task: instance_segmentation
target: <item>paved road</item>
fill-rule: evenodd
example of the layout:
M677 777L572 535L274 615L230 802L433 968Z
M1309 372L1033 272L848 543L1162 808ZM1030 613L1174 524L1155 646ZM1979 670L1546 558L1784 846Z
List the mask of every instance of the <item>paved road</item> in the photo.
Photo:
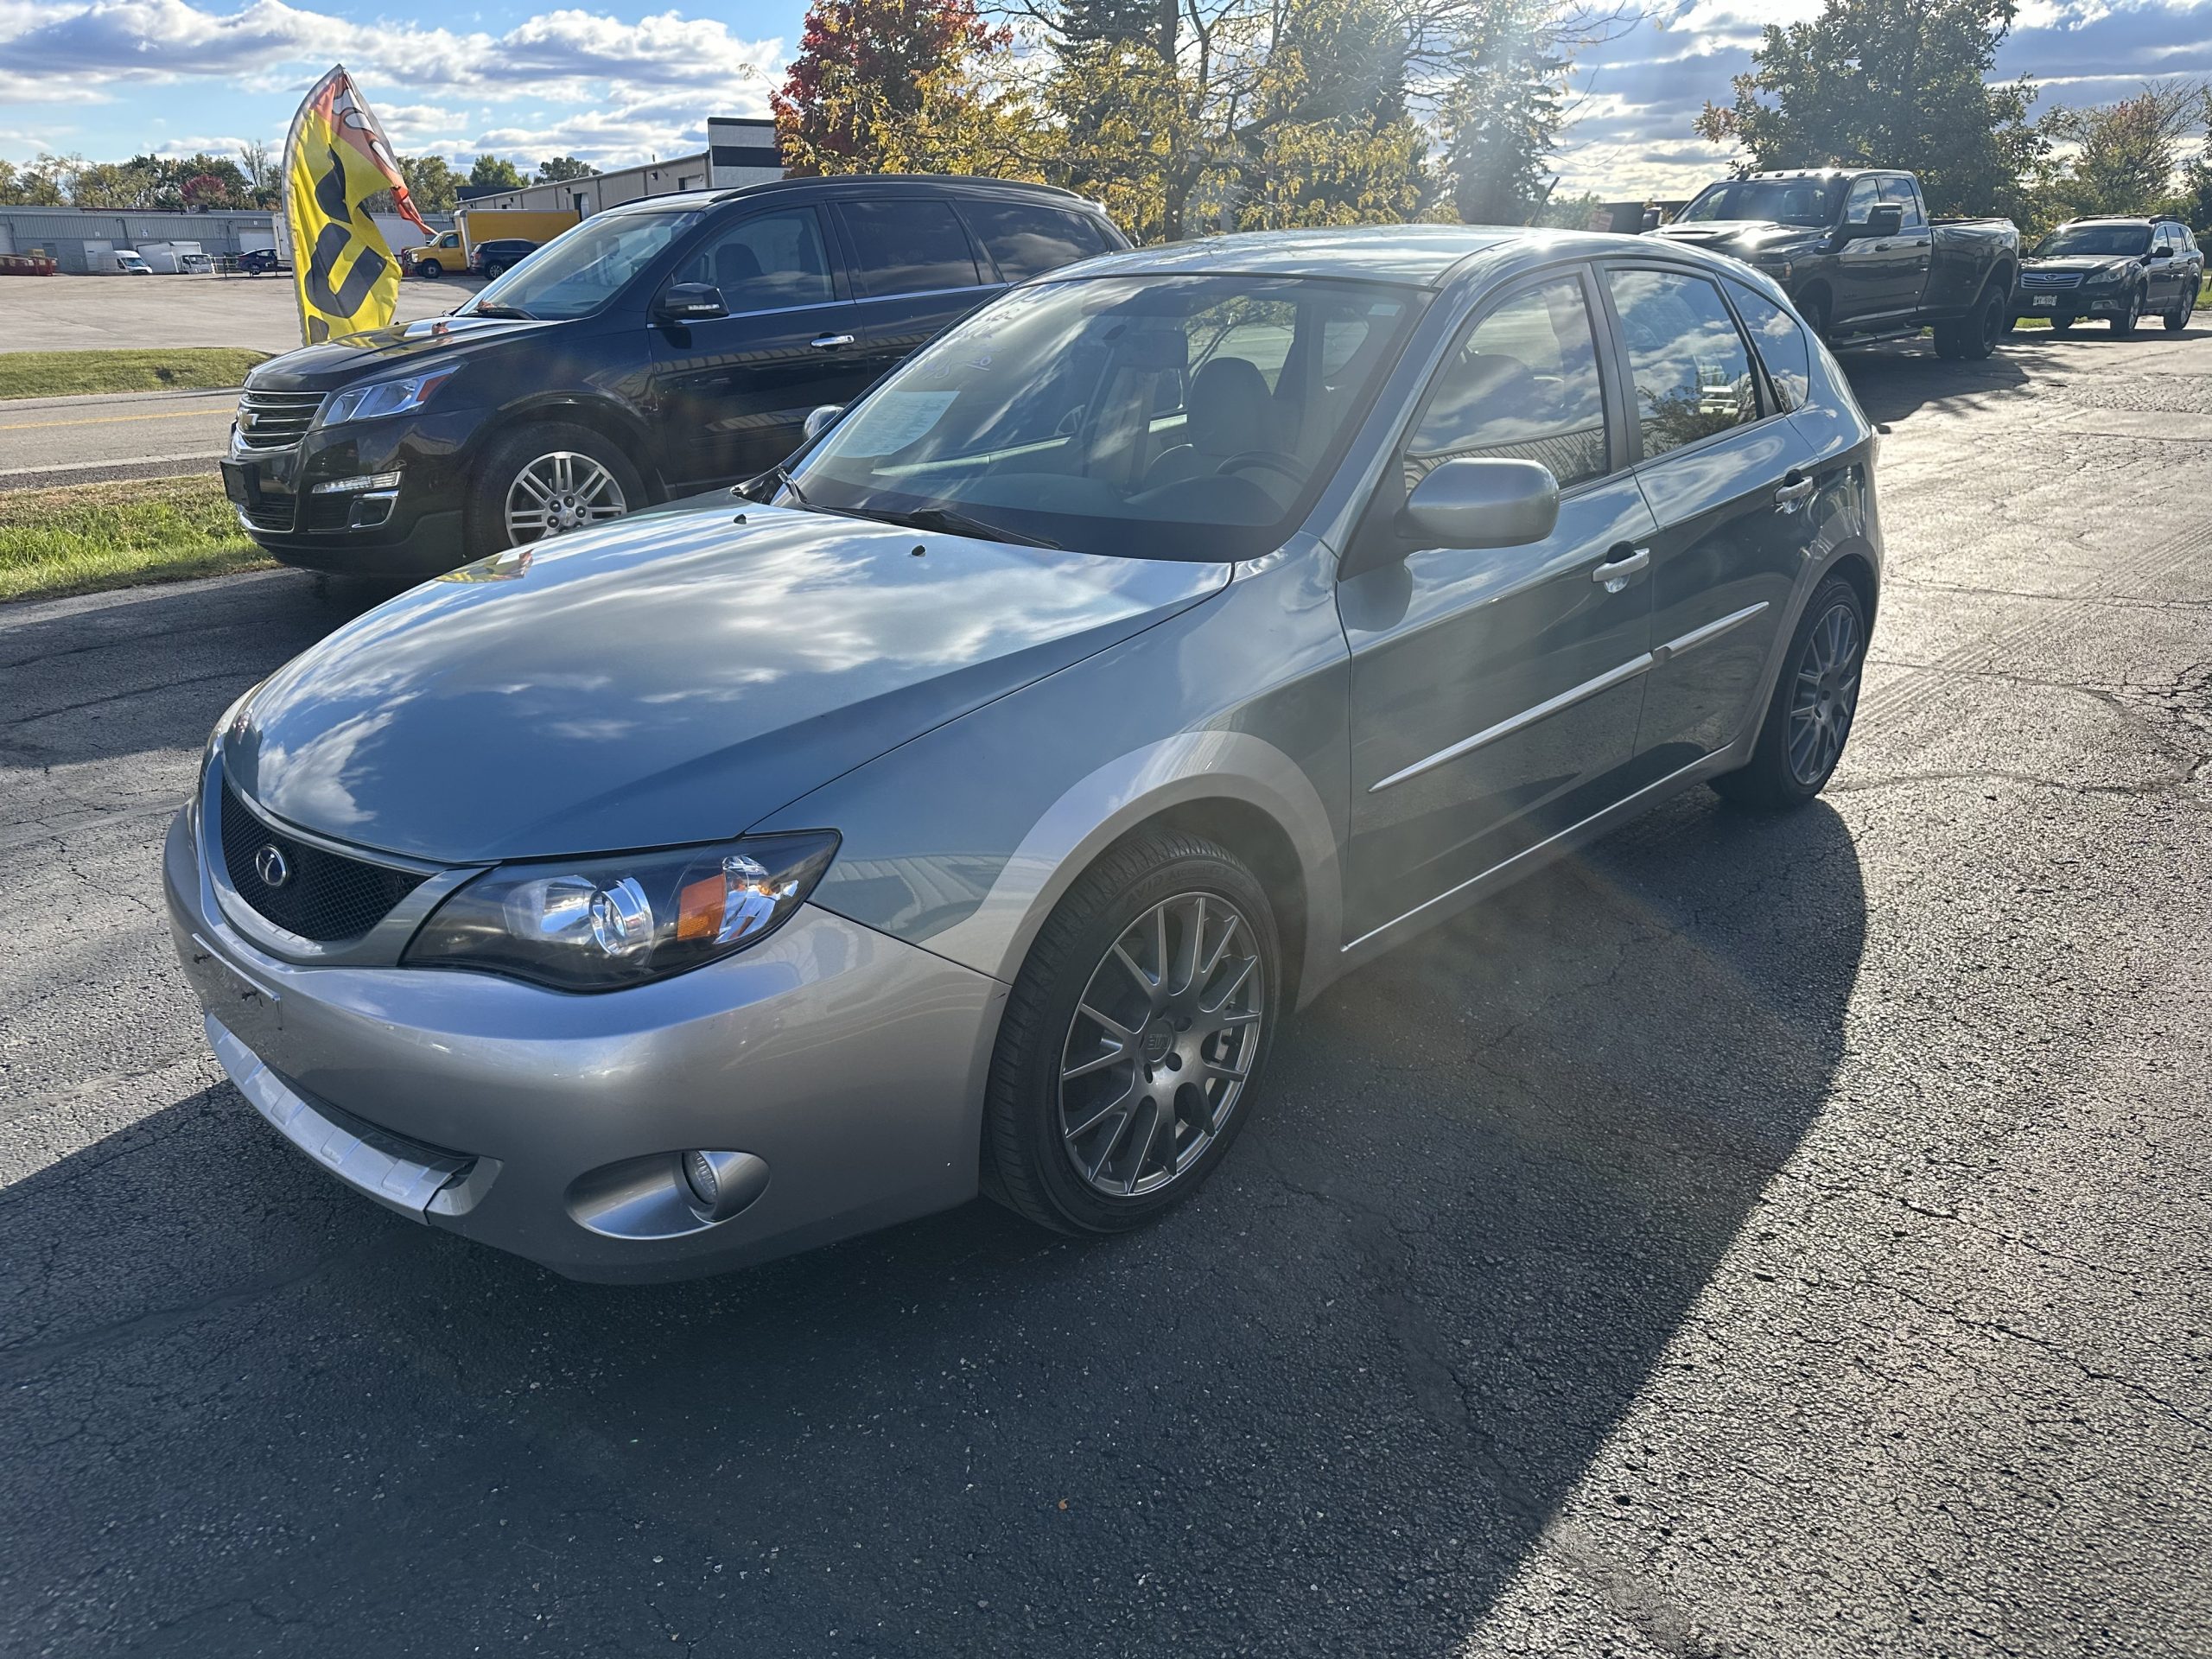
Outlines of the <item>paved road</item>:
M210 471L224 450L238 397L235 389L0 401L0 490Z
M1144 1236L1084 1246L1044 1237L984 1205L716 1282L642 1290L575 1287L347 1198L274 1141L207 1058L157 915L156 843L224 703L342 613L287 573L0 611L0 883L10 943L0 975L0 1651L60 1655L995 1653L2094 1656L2212 1654L2212 338L2022 342L1984 366L1878 353L1854 372L1878 420L1894 566L1859 729L1830 796L1786 821L1743 819L1701 792L1334 988L1280 1046L1265 1113L1204 1195Z
M170 347L183 346L242 346L275 353L295 348L301 341L299 316L289 278L171 275L143 277L59 276L0 280L0 350L23 351ZM408 281L401 283L395 316L403 321L443 315L481 285L471 277Z

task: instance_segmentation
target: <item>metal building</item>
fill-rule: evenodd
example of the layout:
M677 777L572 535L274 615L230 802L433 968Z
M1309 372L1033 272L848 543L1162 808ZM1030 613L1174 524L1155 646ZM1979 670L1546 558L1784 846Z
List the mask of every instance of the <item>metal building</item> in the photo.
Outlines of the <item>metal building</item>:
M26 253L41 249L54 256L62 273L86 274L95 270L94 260L104 251L135 248L142 242L196 241L207 254L217 257L276 245L274 215L265 210L178 213L92 210L65 207L0 206L0 253ZM397 216L376 215L376 221L389 245L397 248L421 241L421 233ZM450 228L450 218L431 214L428 219L434 228Z
M642 198L708 188L726 188L780 179L784 175L772 120L766 118L712 118L707 123L709 149L691 155L658 160L577 180L527 185L517 190L467 192L462 204L463 210L514 210L537 212L573 212L582 217Z

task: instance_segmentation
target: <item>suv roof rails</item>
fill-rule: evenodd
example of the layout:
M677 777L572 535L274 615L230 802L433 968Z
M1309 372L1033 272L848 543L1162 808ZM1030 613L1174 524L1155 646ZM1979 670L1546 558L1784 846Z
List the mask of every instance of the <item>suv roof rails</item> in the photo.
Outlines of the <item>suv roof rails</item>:
M1047 196L1095 206L1072 190L1052 185L976 175L958 175L855 174L791 177L730 188L715 193L713 200L722 201L804 187L842 190L885 186L941 185L973 186Z

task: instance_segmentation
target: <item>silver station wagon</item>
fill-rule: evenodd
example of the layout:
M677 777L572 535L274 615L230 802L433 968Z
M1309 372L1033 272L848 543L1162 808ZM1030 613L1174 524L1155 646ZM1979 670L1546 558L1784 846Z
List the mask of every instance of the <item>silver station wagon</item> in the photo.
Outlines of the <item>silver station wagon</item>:
M1361 962L1690 785L1770 810L1806 803L1830 777L1851 728L1880 573L1871 431L1831 359L1765 276L1689 247L1605 236L1430 226L1226 238L1096 259L1013 289L926 346L848 411L818 410L805 452L751 491L688 501L472 565L367 612L251 690L224 717L165 851L169 911L213 1047L247 1100L340 1182L407 1215L587 1279L649 1279L724 1268L991 1195L1043 1224L1082 1234L1132 1228L1198 1187L1257 1109L1268 1047L1297 1008Z

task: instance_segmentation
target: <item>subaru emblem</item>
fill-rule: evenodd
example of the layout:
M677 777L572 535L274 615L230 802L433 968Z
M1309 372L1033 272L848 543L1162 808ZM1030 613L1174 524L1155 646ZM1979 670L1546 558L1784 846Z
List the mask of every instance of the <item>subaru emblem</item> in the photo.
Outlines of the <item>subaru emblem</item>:
M292 873L289 862L279 848L273 844L264 844L253 856L253 868L258 879L265 887L271 889L282 888L289 880Z

